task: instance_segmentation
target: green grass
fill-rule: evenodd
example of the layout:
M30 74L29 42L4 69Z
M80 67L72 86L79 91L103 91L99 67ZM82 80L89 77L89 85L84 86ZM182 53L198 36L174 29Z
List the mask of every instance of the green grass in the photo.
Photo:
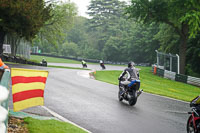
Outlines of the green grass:
M29 59L34 60L41 62L43 58L46 59L47 63L68 63L77 64L81 64L81 62L79 61L72 60L68 59L58 58L53 57L41 56L35 55L31 55L31 58Z
M86 133L86 132L79 128L73 125L68 123L55 120L39 120L28 117L26 118L24 118L25 123L27 123L27 127L29 131L29 133Z
M165 96L181 100L186 101L190 101L198 95L200 94L200 88L195 86L179 82L163 78L153 74L151 71L151 67L138 67L142 69L140 71L141 89L142 89L146 92ZM96 79L102 81L113 84L118 85L118 78L121 73L121 71L97 71L95 75Z

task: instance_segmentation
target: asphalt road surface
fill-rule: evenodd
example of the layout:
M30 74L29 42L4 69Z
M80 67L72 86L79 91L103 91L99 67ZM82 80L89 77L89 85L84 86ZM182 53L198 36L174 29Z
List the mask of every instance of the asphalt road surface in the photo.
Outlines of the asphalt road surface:
M117 95L118 93L118 86L106 83L91 79L86 76L89 71L81 70L64 69L56 68L52 68L29 66L22 66L34 69L44 69L49 71L49 75L47 81L45 89L45 106L50 109L69 120L94 133L186 133L186 124L188 116L187 112L190 111L188 103L171 99L150 94L146 93L141 94L135 106L129 106L126 101L120 102L119 103ZM118 70L123 70L123 67L109 66L109 69ZM100 67L94 65L94 69ZM21 66L9 66L12 67L23 67Z

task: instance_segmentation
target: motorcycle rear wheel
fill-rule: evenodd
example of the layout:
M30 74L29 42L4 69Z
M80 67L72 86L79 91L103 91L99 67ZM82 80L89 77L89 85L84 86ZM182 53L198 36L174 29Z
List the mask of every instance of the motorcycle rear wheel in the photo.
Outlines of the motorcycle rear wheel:
M131 97L128 102L129 102L129 105L132 106L136 104L137 100L137 94L135 90L133 90L131 96Z

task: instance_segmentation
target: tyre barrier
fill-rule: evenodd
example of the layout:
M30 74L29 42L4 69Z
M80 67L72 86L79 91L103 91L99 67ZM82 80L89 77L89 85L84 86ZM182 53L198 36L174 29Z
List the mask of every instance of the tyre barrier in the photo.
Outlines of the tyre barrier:
M175 77L176 73L174 72L169 71L165 70L164 75L164 77L168 79L175 80Z
M200 78L199 78L188 76L187 78L187 82L188 84L192 84L198 86L200 86Z
M156 74L159 76L164 77L164 70L159 68L157 68Z
M3 54L2 58L1 56L3 62L4 61L13 62L23 64L35 65L40 66L45 66L41 63L38 63L24 59L24 58L17 56L13 56L5 54Z
M187 83L187 76L185 75L180 74L176 74L175 76L175 80L180 82Z

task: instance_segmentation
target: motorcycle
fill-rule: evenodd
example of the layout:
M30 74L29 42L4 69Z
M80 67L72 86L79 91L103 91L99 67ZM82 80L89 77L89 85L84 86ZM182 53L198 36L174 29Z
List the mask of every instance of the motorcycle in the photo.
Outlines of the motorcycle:
M47 61L43 59L42 62L42 66L46 66L47 68Z
M100 63L100 67L101 66L103 70L106 69L104 63Z
M82 64L83 68L87 68L87 64Z
M135 80L132 86L130 87L127 86L131 83L131 82L124 79L120 80L119 81L119 88L118 97L119 101L122 101L123 99L127 101L128 101L129 105L132 106L136 104L137 100L138 96L139 97L143 90L139 90L140 84L140 80Z
M191 112L188 112L189 115L190 113L190 115L187 122L187 133L200 133L200 96L198 96L195 98L190 102Z

